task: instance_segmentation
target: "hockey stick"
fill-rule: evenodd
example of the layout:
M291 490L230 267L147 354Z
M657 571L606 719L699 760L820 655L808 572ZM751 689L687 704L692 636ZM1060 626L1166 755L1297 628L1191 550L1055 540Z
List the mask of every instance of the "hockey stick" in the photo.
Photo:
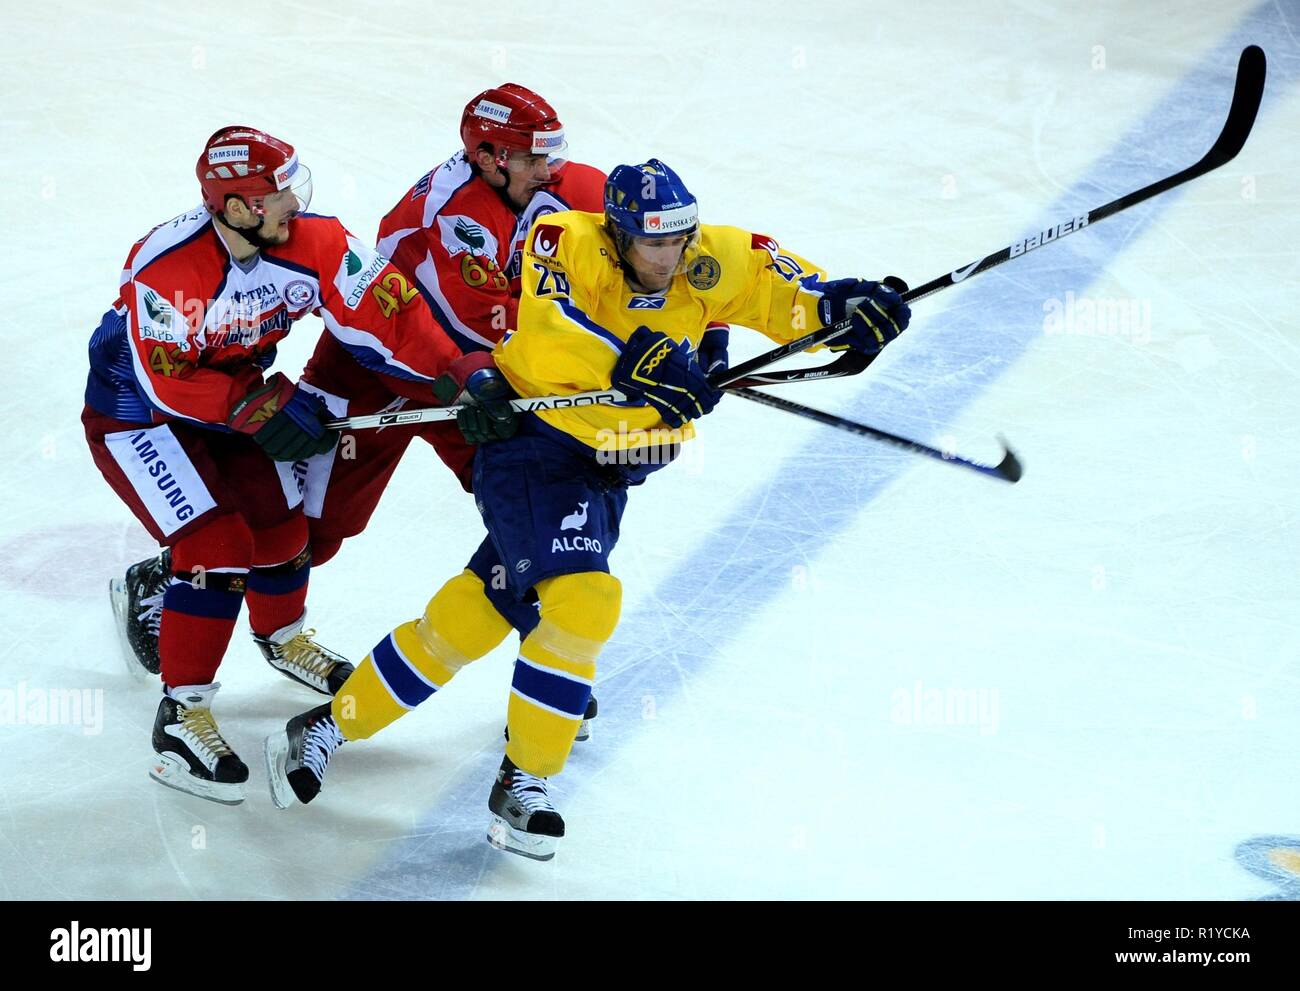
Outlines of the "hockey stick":
M1231 161L1242 149L1253 127L1262 98L1266 73L1266 55L1258 45L1250 45L1241 52L1233 94L1227 118L1217 139L1207 153L1194 165L1084 214L1069 219L974 262L935 279L905 293L902 297L906 303L923 298L1090 225L1205 174Z
M771 364L839 337L850 329L852 321L847 319L819 329L749 360L736 367L710 377L711 383L717 388L723 389ZM331 429L363 429L454 420L462 406L454 405L341 418L328 421L325 425ZM511 401L512 408L521 413L609 404L629 403L629 398L617 389L610 388L560 396L520 398ZM800 376L828 377L832 369L838 367L838 374L852 374L865 368L868 361L863 357L842 363L844 357L823 369L791 370L768 384L800 380Z
M1211 149L1194 165L1089 212L1056 225L902 294L903 301L910 303L958 283L1205 174L1231 161L1241 150L1252 129L1262 97L1266 72L1266 59L1262 49L1253 44L1244 49L1240 57L1233 96L1225 124ZM710 381L718 388L778 384L859 373L868 366L875 355L843 363L847 355L824 368L765 374L760 382L741 381L783 359L839 337L849 329L850 321L846 320L811 333L747 361ZM458 407L436 407L408 411L337 419L326 423L332 429L355 429L440 421L455 418ZM629 401L620 391L610 389L553 397L538 397L511 401L516 411L527 412Z
M1253 44L1241 51L1233 95L1226 120L1217 139L1207 153L1194 165L1089 212L1012 245L903 294L904 301L909 302L925 297L1146 200L1207 173L1231 161L1242 149L1252 129L1261 103L1266 74L1266 58L1261 48ZM933 448L787 400L754 391L744 386L804 380L800 377L776 381L774 372L760 381L751 380L736 384L732 391L744 398L851 432L873 437L913 451L970 467L982 472L1013 482L1020 480L1022 469L1017 457L1004 445L1004 457L997 466L984 465L953 456L946 456ZM847 375L863 370L876 356L863 357L861 366Z
M902 449L936 458L955 465L972 469L978 472L1013 483L1019 481L1022 476L1022 467L1018 458L1001 439L1004 457L995 465L983 464L955 454L943 452L937 449L879 429L789 401L779 397L745 388L731 390L744 398L848 432L880 440Z

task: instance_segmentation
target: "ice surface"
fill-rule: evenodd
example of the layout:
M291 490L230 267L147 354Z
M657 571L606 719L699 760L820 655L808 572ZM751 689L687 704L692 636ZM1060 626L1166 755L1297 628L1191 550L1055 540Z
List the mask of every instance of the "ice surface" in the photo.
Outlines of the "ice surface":
M387 4L225 5L211 15L140 4L65 3L11 11L3 41L3 334L8 372L0 450L6 511L0 545L0 895L11 898L479 897L1296 898L1300 818L1296 587L1300 571L1300 335L1296 322L1300 8L1296 3L1072 4L1068 14L1002 1L986 4L804 4L655 6L665 30L630 30L627 6L554 3L528 9ZM127 679L114 639L104 586L152 544L94 470L80 432L86 339L110 301L131 241L199 200L191 168L203 138L225 122L252 123L291 140L315 174L315 210L337 214L363 238L416 178L455 149L459 110L476 91L509 78L537 88L561 110L575 157L603 167L662 156L692 184L706 219L765 231L838 274L898 274L916 284L1192 163L1215 137L1227 107L1238 51L1251 41L1266 48L1271 77L1256 131L1238 160L1189 186L917 305L912 328L862 379L786 388L784 395L983 458L1003 431L1024 457L1026 478L1014 488L732 399L704 423L695 450L634 495L614 562L625 587L624 619L601 661L597 730L553 784L570 832L550 865L501 855L485 844L487 788L498 759L513 643L473 666L428 704L373 740L341 751L318 802L280 814L265 791L261 738L316 698L271 672L241 627L222 669L218 717L253 771L248 803L229 809L159 788L145 776L157 689ZM403 463L370 529L314 575L309 618L326 644L358 658L454 573L481 538L475 508L422 446ZM40 726L14 704L51 690L89 691L80 720ZM281 368L297 371L321 329L307 320L281 349Z

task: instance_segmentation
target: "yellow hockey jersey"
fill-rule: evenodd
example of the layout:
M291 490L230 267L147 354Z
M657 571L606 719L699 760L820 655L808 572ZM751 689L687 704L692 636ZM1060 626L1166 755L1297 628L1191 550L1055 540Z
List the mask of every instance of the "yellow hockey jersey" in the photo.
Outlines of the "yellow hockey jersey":
M529 232L522 264L522 291L516 327L494 349L495 361L518 394L525 397L568 394L611 387L611 373L626 340L643 325L697 349L709 322L735 324L756 330L784 344L821 327L817 293L804 290L799 281L812 275L823 280L826 273L804 259L780 248L773 238L727 226L701 225L699 239L686 253L682 270L662 294L636 294L625 282L612 238L605 230L603 214L569 211L545 216ZM639 404L542 411L536 414L547 423L597 450L620 450L692 438L693 424L670 431L653 405Z

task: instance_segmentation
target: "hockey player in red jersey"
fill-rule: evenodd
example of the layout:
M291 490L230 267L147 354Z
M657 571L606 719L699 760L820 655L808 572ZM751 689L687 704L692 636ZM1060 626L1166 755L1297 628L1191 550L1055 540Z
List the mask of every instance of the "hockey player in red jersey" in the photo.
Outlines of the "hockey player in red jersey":
M329 414L318 398L280 373L265 375L293 321L316 313L351 361L384 376L395 392L425 404L436 401L432 384L441 376L462 384L482 361L467 363L437 324L409 280L380 255L351 236L336 218L306 214L311 178L290 145L255 129L234 125L211 135L195 166L204 204L155 228L130 250L121 279L119 297L92 336L83 424L94 461L109 484L156 540L171 549L171 570L161 601L158 648L164 693L154 725L152 777L167 785L230 805L242 801L248 769L223 738L211 713L215 678L242 604L247 602L251 629L271 664L328 695L348 676L352 665L318 645L302 629L311 555L300 485L293 463L332 450L338 436L323 425Z
M376 249L416 285L445 332L464 353L489 352L514 323L519 291L519 259L524 239L537 217L567 209L600 209L605 176L599 169L563 159L567 147L561 122L552 107L540 96L522 86L510 83L481 92L463 109L460 131L463 149L422 177L381 221ZM417 435L431 444L468 490L472 448L452 425L443 423L422 427L357 432L355 457L349 460L318 458L308 467L307 494L320 498L319 508L311 506L313 552L317 560L328 560L342 540L363 530L405 448ZM341 415L360 415L399 408L406 400L363 376L334 339L322 337L303 377Z
M508 83L481 92L463 108L460 125L462 149L418 180L379 224L378 249L417 289L448 336L465 354L487 353L514 323L519 291L519 261L525 237L538 217L568 209L601 210L604 172L564 158L567 147L563 126L553 107L538 94L518 84ZM473 448L452 423L351 433L348 459L329 451L300 465L314 564L328 562L346 538L363 532L408 445L418 436L431 445L468 491ZM360 415L401 408L410 398L382 372L360 366L341 340L323 334L304 372L302 387L320 398L335 416ZM119 622L137 665L156 670L156 615L159 560L136 563L113 587ZM502 593L494 603L524 635L538 621L535 608ZM490 564L485 554L475 557L486 580ZM504 592L502 584L487 582L493 593Z

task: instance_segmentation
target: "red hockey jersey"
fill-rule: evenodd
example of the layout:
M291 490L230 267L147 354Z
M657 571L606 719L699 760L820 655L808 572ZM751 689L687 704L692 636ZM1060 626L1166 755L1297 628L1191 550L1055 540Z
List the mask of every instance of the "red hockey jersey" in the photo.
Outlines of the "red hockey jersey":
M309 313L320 315L329 334L363 367L382 374L396 393L427 403L433 402L430 384L458 354L407 277L380 254L351 235L336 218L306 214L294 220L287 244L263 249L245 263L234 260L207 210L199 207L156 228L133 246L120 279L121 295L91 339L87 403L95 409L121 420L147 422L159 415L223 426L233 406L257 385L292 323Z
M524 241L535 220L547 214L571 209L602 212L605 174L591 166L569 161L560 168L553 183L535 192L525 210L518 216L499 192L474 173L462 150L421 178L381 222L377 246L379 253L391 259L397 268L415 281L444 331L463 351L490 350L515 323L519 293L520 260Z

